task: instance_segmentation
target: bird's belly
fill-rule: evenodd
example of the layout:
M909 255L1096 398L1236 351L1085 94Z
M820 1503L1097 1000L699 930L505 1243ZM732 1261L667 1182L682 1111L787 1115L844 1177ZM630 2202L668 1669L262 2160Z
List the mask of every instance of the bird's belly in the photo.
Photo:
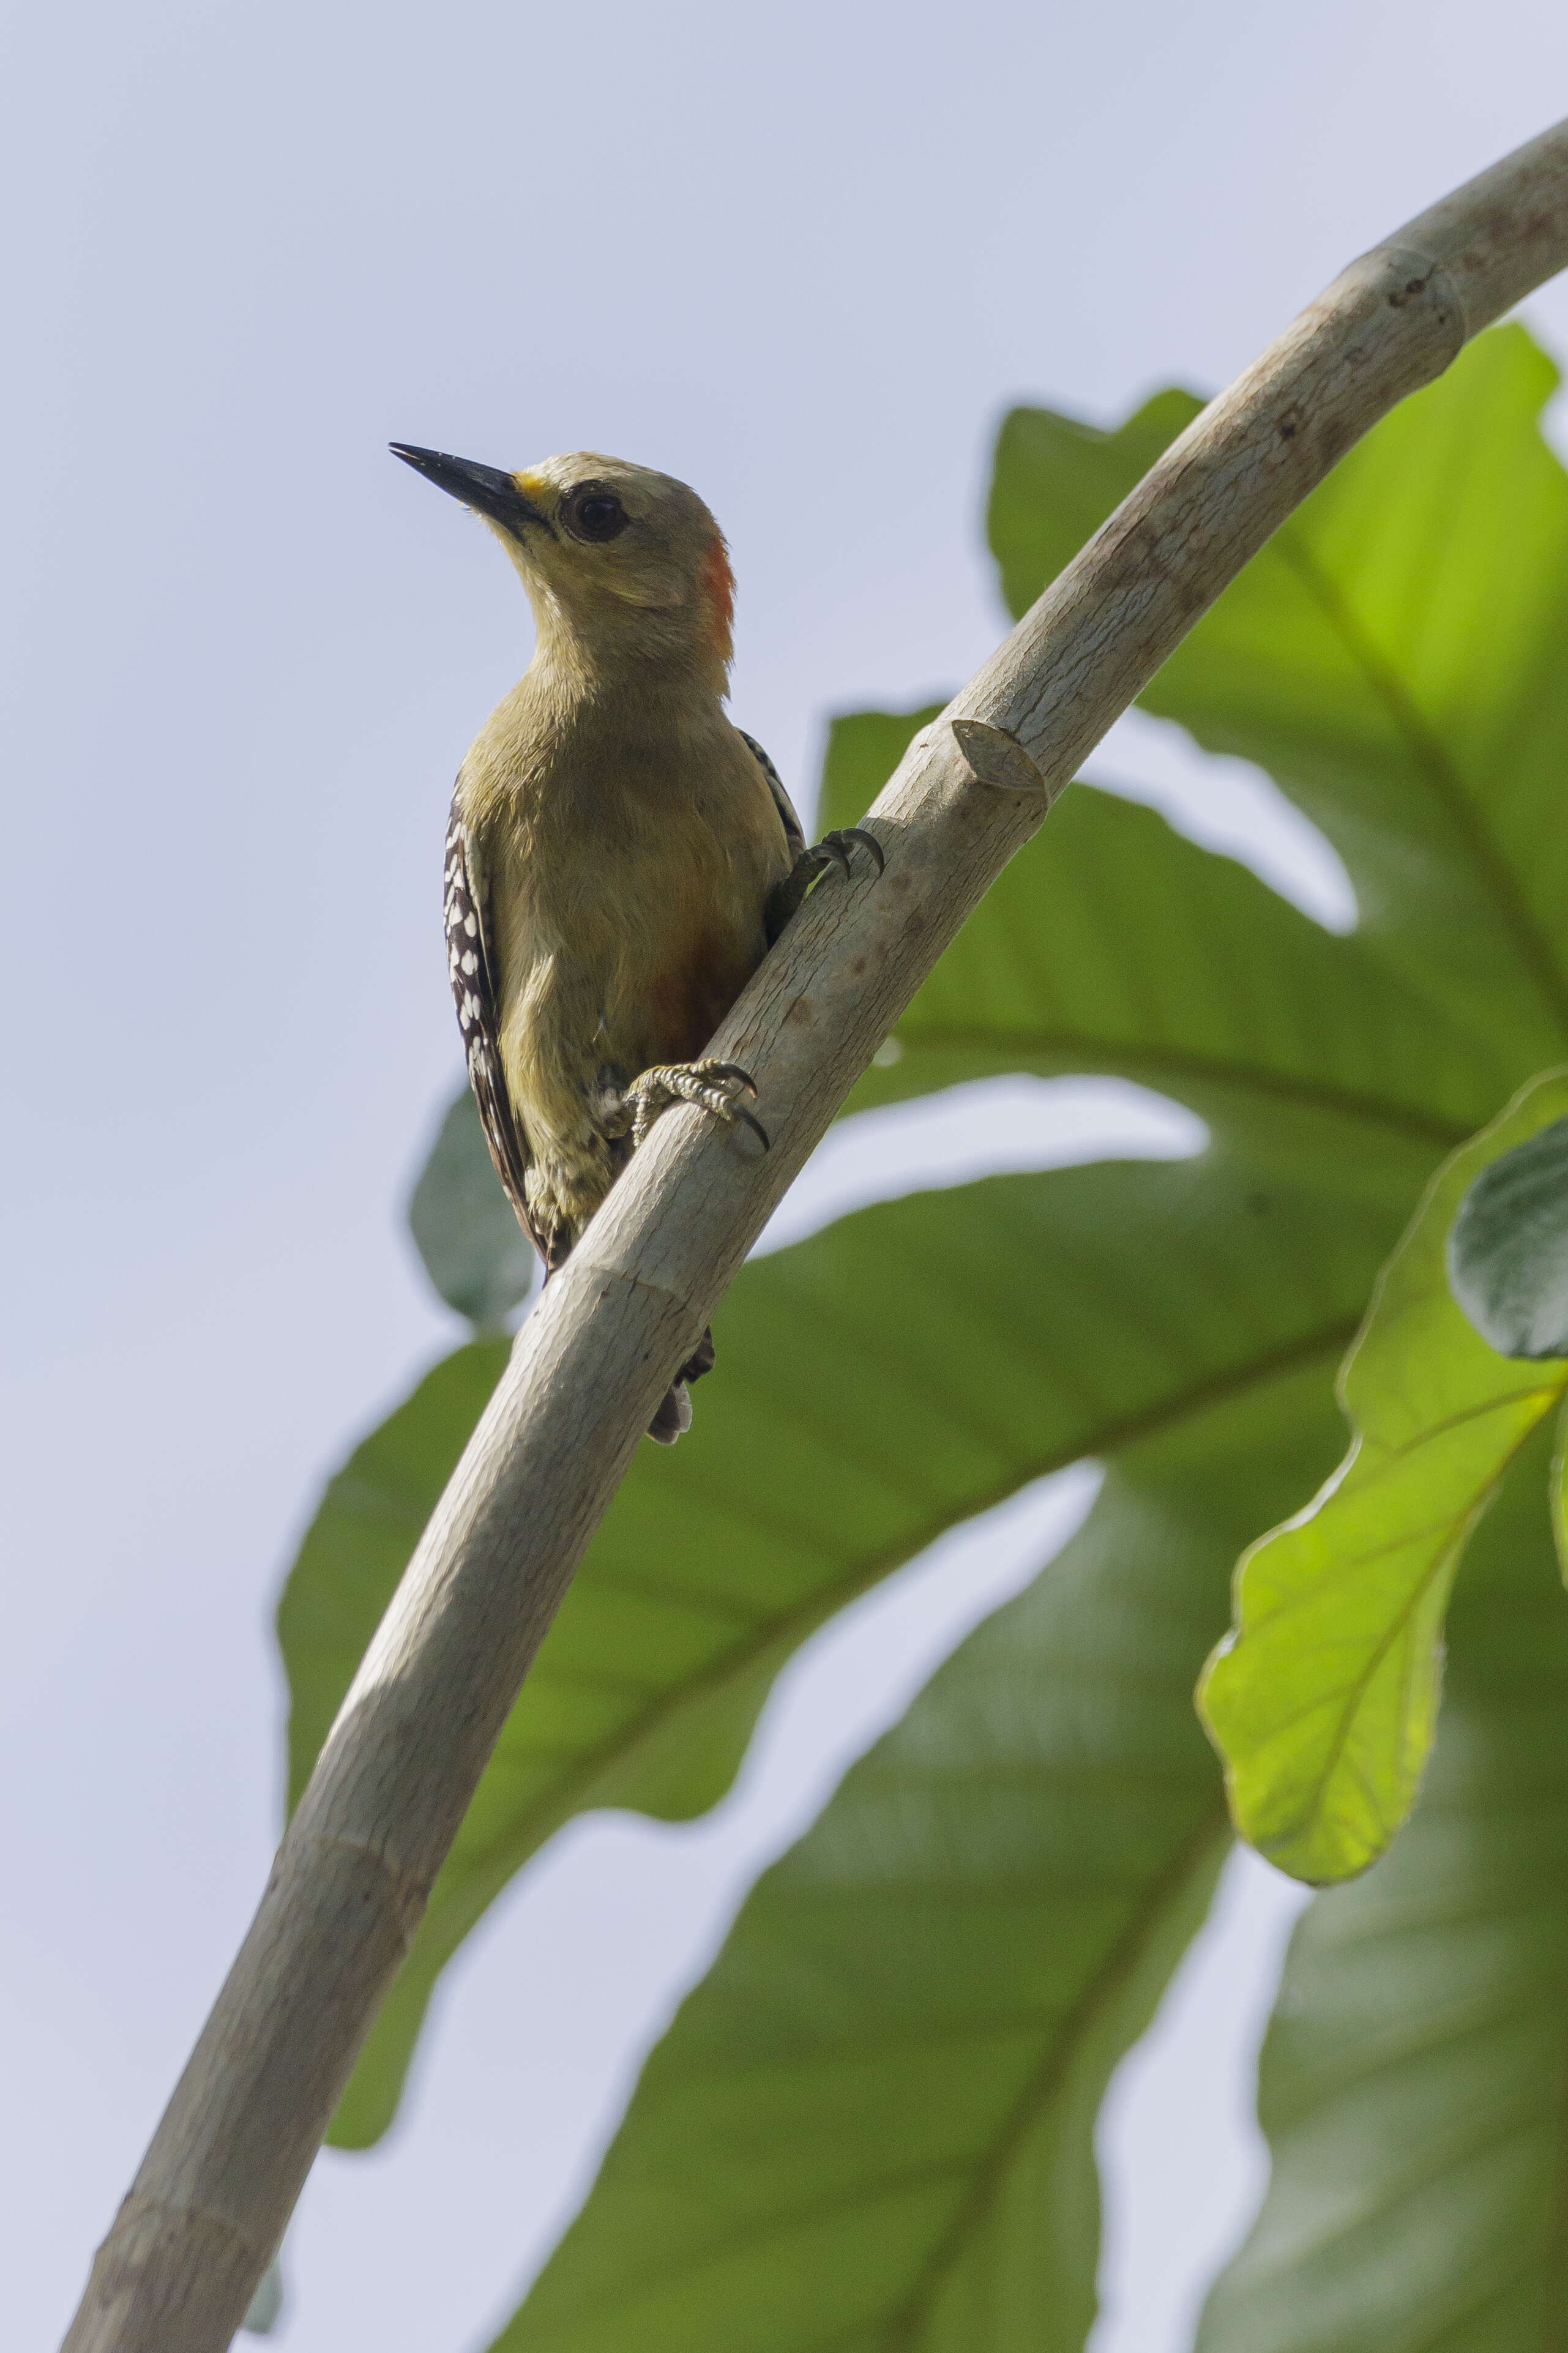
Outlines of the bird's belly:
M530 1136L577 1125L581 1113L607 1086L621 1088L652 1065L697 1059L760 960L765 945L760 925L748 936L736 926L711 924L674 930L667 924L640 938L634 927L623 931L600 956L585 955L580 944L556 943L531 962L503 1008L502 1050L507 1082Z
M630 1063L629 1077L657 1064L693 1061L700 1056L759 961L759 955L748 952L752 944L717 931L700 935L673 951L648 978L646 991L617 1045L621 1051L611 1058Z
M596 884L565 905L542 900L514 909L504 944L501 1046L506 1082L524 1130L540 1193L576 1230L591 1215L626 1157L625 1124L615 1117L620 1094L643 1070L697 1059L765 953L764 877L739 881L728 859L660 861L665 871L651 874L645 855L639 862L635 892L618 887L617 859L601 857Z

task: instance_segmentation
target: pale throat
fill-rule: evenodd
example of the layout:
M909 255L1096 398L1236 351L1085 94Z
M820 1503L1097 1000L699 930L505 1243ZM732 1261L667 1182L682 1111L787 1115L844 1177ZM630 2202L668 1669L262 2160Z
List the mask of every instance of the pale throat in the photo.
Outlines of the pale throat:
M729 662L727 636L721 644L705 620L683 608L603 606L582 614L572 614L552 589L529 586L537 638L529 672L571 701L631 696L655 706L667 702L688 707L695 701L717 706L727 696Z

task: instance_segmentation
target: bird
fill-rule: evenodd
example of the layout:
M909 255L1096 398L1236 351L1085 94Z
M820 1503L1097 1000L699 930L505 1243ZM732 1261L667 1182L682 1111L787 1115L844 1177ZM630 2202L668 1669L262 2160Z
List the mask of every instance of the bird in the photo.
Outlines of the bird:
M883 871L883 848L865 828L839 828L810 846L774 763L726 714L736 587L726 540L696 491L672 476L593 451L561 454L514 473L397 441L391 453L471 509L493 531L520 575L534 612L536 648L523 677L492 713L460 765L445 842L444 908L450 977L472 1091L496 1173L548 1276L559 1268L658 1113L676 1101L692 1103L769 1146L748 1072L704 1052L715 1030L818 877L832 869L849 878L857 846ZM705 1331L657 1409L647 1435L670 1445L691 1426L690 1384L713 1366L712 1331Z

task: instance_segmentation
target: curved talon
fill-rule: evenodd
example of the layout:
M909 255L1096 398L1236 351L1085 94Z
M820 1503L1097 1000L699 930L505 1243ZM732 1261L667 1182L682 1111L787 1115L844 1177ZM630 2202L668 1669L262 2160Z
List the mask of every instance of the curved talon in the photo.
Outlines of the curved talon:
M884 851L880 843L874 836L863 828L853 827L842 829L839 838L846 842L854 841L863 844L874 858L879 877L885 871L885 862Z
M733 1104L729 1109L728 1116L747 1125L758 1138L765 1153L770 1151L771 1147L769 1135L758 1119L742 1106Z
M807 854L819 862L818 871L829 860L836 864L847 879L851 872L851 844L862 844L875 860L878 876L885 871L885 855L881 845L874 835L863 828L833 828Z
M862 844L874 860L878 878L885 871L885 852L876 837L864 828L853 827L831 830L820 842L800 852L789 875L771 888L765 903L764 915L768 946L776 942L811 889L830 865L835 866L848 881L852 876L851 846Z
M726 1062L704 1065L707 1074L713 1078L726 1078L741 1083L755 1100L758 1092L756 1083L747 1071L738 1064Z

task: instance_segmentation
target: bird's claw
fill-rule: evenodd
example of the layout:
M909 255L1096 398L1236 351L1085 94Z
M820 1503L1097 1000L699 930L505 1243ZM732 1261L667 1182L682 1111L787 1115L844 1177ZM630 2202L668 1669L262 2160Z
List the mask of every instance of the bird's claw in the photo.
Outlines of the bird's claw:
M758 1094L756 1083L747 1071L738 1064L706 1060L699 1064L689 1067L705 1071L711 1081L733 1082L745 1089L755 1100Z
M732 1104L725 1115L732 1121L737 1121L748 1127L758 1140L764 1154L771 1150L770 1136L760 1121L743 1106Z
M850 828L843 829L843 839L861 843L871 854L874 860L878 877L882 875L885 868L885 859L882 846L876 837L863 828Z
M631 1138L633 1150L641 1146L658 1114L675 1102L686 1102L730 1124L743 1124L757 1135L765 1152L770 1149L770 1138L759 1120L734 1097L742 1091L756 1098L758 1090L749 1073L736 1064L706 1059L687 1064L658 1066L644 1071L625 1091L622 1102L631 1113Z
M868 829L854 827L832 830L818 843L800 853L789 874L771 890L764 911L768 944L773 944L798 909L813 883L831 866L836 867L847 880L851 873L851 848L859 843L874 857L878 877L885 870L883 846Z
M815 845L810 855L820 861L819 871L829 862L836 864L847 879L851 871L851 846L857 843L864 847L874 858L878 877L885 870L885 857L881 845L874 835L864 828L853 827L831 830Z

